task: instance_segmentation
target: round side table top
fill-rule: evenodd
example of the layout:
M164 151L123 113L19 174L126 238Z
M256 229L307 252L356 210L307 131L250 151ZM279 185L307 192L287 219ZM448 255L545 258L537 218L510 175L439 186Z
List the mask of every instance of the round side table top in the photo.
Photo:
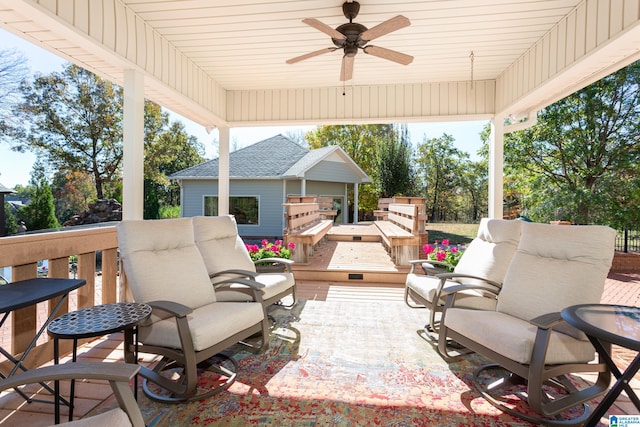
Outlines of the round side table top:
M48 327L48 334L54 338L69 339L73 339L86 338L103 335L132 328L142 321L147 319L151 314L152 309L148 304L126 302L128 303L115 303L98 305L81 309L67 313L53 320Z
M633 350L640 351L640 308L631 306L596 304L585 304L565 308L562 312L562 317L571 325L581 330L586 334L609 343L619 345Z

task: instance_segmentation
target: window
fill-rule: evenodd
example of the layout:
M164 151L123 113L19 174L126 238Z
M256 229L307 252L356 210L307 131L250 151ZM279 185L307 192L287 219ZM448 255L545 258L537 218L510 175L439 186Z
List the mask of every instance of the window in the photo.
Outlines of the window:
M259 225L259 201L257 196L242 196L240 197L230 197L229 202L229 212L235 217L237 224L244 224ZM218 196L204 196L204 216L218 216Z

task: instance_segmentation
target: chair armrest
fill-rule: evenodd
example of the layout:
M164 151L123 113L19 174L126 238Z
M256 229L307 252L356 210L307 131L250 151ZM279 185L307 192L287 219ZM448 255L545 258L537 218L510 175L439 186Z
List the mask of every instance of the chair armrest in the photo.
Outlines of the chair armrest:
M4 390L14 388L22 385L48 381L76 379L93 379L124 382L128 383L140 369L139 365L123 363L87 362L78 362L57 365L53 365L30 370L12 376L0 381L0 390Z
M452 279L468 278L471 279L481 280L499 289L502 285L502 283L498 282L479 276L472 275L468 274L458 273L443 273L435 275L439 278L447 280Z
M155 310L156 309L170 314L175 317L185 317L193 312L191 308L175 302L171 301L155 301L147 303Z
M560 312L555 312L553 313L548 313L537 317L530 320L531 324L541 329L550 329L559 324L564 322L561 316Z
M261 289L265 287L265 285L254 280L238 278L231 278L214 284L214 288L216 291L220 288L229 287L232 285L237 284L245 285L247 287L252 290L254 301L262 303L262 294Z
M447 298L444 309L452 307L455 301L456 296L459 292L467 290L480 290L488 293L497 296L500 290L500 289L488 284L459 284L452 286L442 286L441 295L447 296ZM446 281L443 278L442 281Z
M294 264L294 261L289 259L274 257L270 258L264 258L259 260L253 261L255 265L256 264L264 262L279 263L289 265Z
M225 270L210 274L209 277L212 278L224 275L236 275L248 277L254 280L258 273L254 272L256 271L252 271L241 269L228 269L230 270Z
M294 261L289 259L273 257L274 258L266 258L254 261L254 264L257 264L266 262L285 265L288 273L292 273L291 265L294 264Z

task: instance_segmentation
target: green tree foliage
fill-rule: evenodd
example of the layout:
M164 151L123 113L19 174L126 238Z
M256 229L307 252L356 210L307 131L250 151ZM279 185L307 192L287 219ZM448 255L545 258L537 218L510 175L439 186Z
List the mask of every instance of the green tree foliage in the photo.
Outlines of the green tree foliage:
M4 217L5 223L5 227L6 235L9 235L17 233L18 223L14 214L11 206L8 202L4 202L4 211L5 215Z
M393 134L393 125L338 125L334 126L322 126L307 133L306 137L310 150L332 145L339 145L363 171L373 180L377 180L377 162L379 145ZM371 184L364 184L359 186L359 208L364 211L371 211L377 209L379 194L378 190L379 186L375 181ZM350 193L350 203L352 203L352 196Z
M87 210L89 202L96 199L96 191L90 175L82 172L72 172L64 173L59 171L53 175L52 191L55 197L54 201L56 216L62 225L73 216Z
M621 228L639 224L640 217L640 170L638 162L640 158L640 63L635 63L551 105L539 112L537 124L529 129L511 134L505 140L505 173L517 184L527 216L539 221L566 219L578 224L595 223L607 224Z
M161 208L179 204L180 189L176 183L169 180L167 176L179 171L203 162L204 148L195 137L188 135L181 122L170 122L168 113L162 111L160 106L148 100L145 104L145 163L144 170L145 187L144 218L155 219L161 217Z
M46 177L44 167L40 161L36 161L32 169L30 184L31 190L30 201L28 205L22 208L19 212L19 216L26 224L28 230L42 230L61 227L55 215L55 208L51 188Z
M381 141L378 148L377 159L377 166L376 175L380 190L380 197L387 198L397 195L401 195L410 196L415 195L414 191L414 187L412 163L412 149L406 124L394 128L394 132Z
M461 192L461 177L465 167L468 163L469 155L454 147L454 138L450 135L444 133L441 137L428 139L425 135L423 142L418 145L416 159L418 172L424 187L425 202L429 221L433 222L452 221L456 219L456 201Z
M44 155L50 165L60 170L74 172L86 172L91 174L98 198L104 198L104 186L119 178L118 173L122 157L122 92L120 88L86 70L74 65L68 65L60 72L56 72L46 75L37 75L32 82L24 82L21 88L24 100L13 112L20 122L11 127L8 138L16 150L32 149Z

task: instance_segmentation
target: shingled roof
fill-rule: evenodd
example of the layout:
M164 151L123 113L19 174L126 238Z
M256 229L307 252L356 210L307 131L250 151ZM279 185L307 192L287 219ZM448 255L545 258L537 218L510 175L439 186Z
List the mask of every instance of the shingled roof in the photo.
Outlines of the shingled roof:
M308 154L310 151L281 134L275 136L230 153L230 167L229 178L281 178L288 175L287 171ZM172 174L169 178L176 179L208 179L217 178L219 173L219 160L217 158Z

